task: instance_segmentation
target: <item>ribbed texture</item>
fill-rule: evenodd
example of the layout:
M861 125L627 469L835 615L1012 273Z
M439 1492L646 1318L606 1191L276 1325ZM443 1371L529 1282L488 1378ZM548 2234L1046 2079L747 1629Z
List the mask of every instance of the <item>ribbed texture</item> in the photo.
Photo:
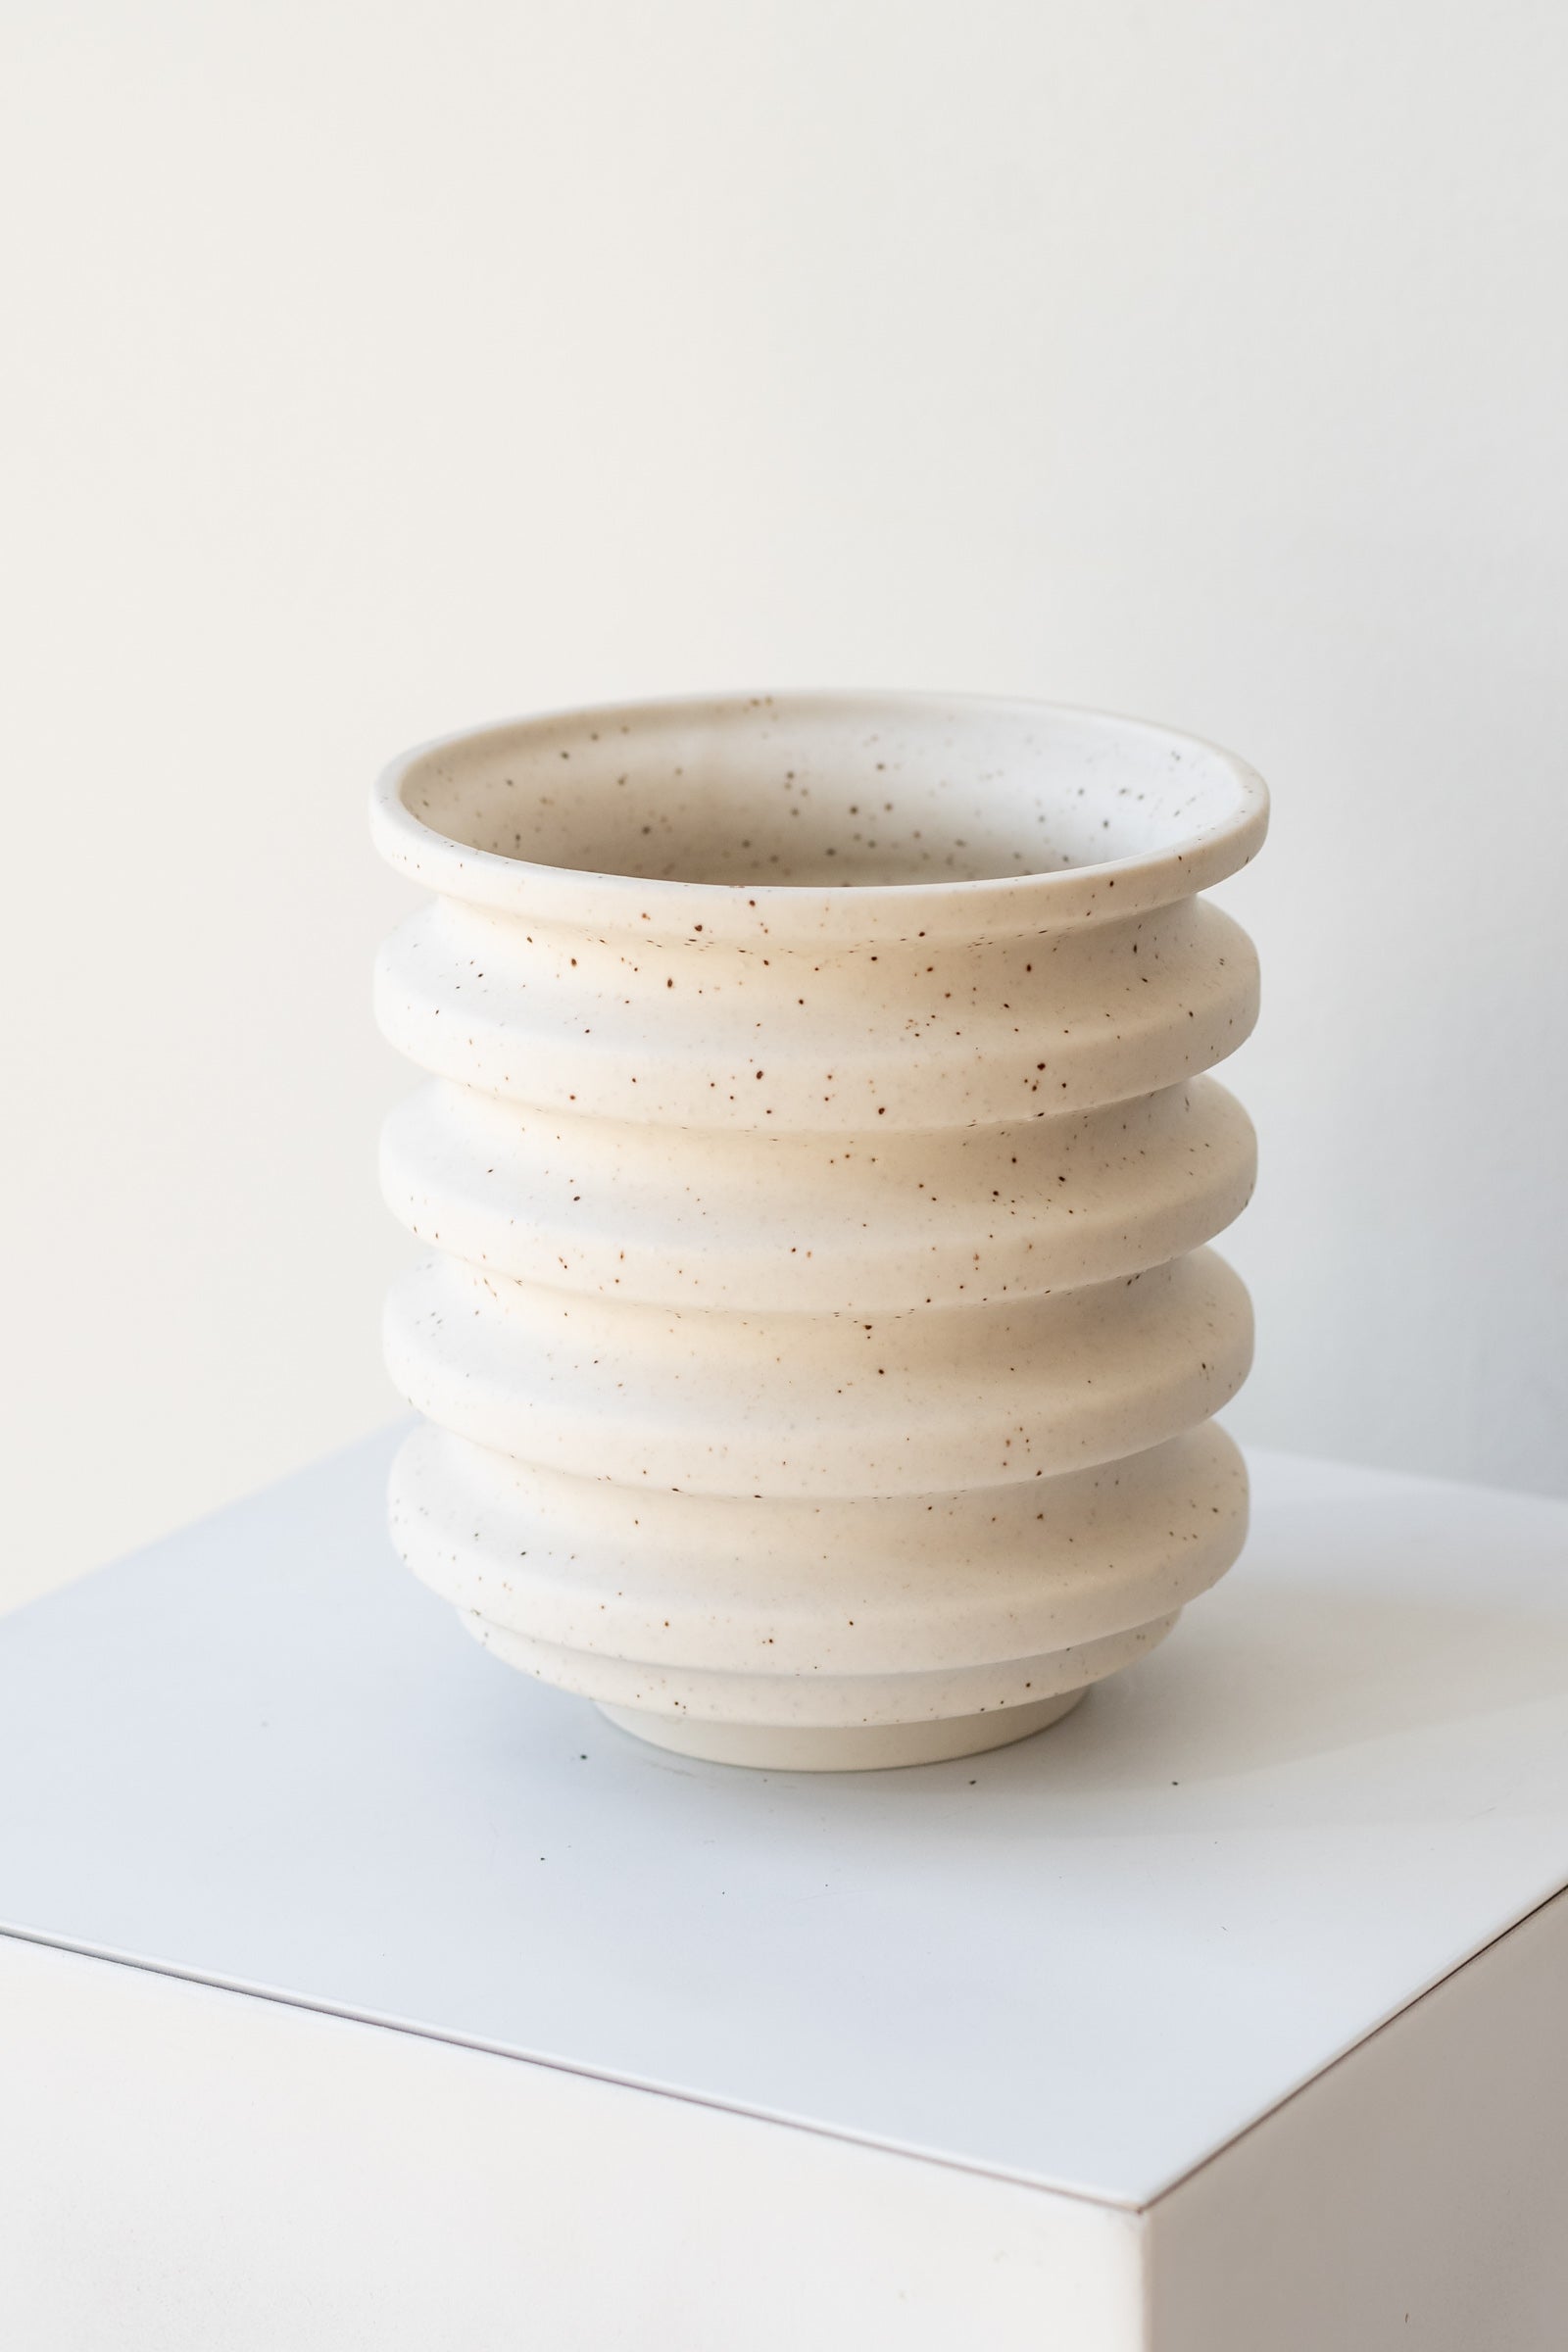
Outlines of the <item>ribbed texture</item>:
M1237 925L1185 892L1179 858L1163 903L1138 904L1139 867L1014 881L1004 930L985 889L766 892L616 881L593 904L585 855L563 879L512 859L517 903L505 906L506 863L483 849L488 807L552 806L559 739L442 750L388 779L398 861L414 869L443 811L419 807L457 774L470 847L432 860L442 894L394 935L377 968L379 1021L432 1079L388 1121L381 1164L388 1202L432 1253L391 1296L386 1340L393 1379L430 1423L406 1445L393 1481L392 1526L406 1560L508 1661L623 1712L652 1737L745 1761L852 1764L990 1745L1062 1710L1066 1695L1145 1652L1235 1557L1245 1530L1246 1479L1231 1442L1207 1423L1247 1373L1251 1326L1244 1288L1204 1244L1246 1203L1254 1168L1250 1126L1205 1070L1242 1041L1256 1013L1255 958ZM575 723L584 825L608 793L634 790L700 830L666 742L629 786L611 783L588 715ZM780 767L796 780L844 709L828 699L791 732L720 747L760 793ZM811 840L857 811L853 768ZM915 756L932 710L897 704ZM909 788L915 816L931 807L930 760ZM856 901L874 912L864 941L844 936Z

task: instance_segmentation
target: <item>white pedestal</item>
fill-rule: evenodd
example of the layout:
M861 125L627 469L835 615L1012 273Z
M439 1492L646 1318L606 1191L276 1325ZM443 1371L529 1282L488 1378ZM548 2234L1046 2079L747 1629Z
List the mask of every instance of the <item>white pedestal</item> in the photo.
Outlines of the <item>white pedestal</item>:
M1568 1505L1278 1458L1257 1460L1255 1533L1242 1567L1155 1653L1031 1742L961 1761L869 1776L769 1776L662 1754L488 1658L390 1557L379 1507L391 1438L365 1446L0 1623L0 2339L35 2352L538 2347L722 2352L973 2344L992 2352L1558 2352L1568 2322Z

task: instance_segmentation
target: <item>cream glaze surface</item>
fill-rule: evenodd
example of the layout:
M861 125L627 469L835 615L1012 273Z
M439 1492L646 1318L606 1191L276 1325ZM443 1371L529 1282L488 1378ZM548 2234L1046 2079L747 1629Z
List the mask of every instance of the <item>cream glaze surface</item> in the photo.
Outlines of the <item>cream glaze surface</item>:
M1205 1244L1246 1204L1254 1172L1250 1125L1207 1070L1242 1042L1256 1015L1256 961L1244 932L1196 894L1256 854L1267 820L1262 784L1228 754L1143 724L1023 703L830 695L746 698L573 712L453 739L401 760L378 783L372 820L382 852L437 895L388 941L376 972L381 1027L430 1076L387 1123L381 1170L388 1202L432 1254L393 1292L386 1326L393 1378L427 1419L394 1472L391 1517L401 1552L502 1658L593 1698L644 1737L727 1761L825 1769L922 1761L1021 1738L1154 1642L1236 1556L1246 1529L1245 1472L1212 1416L1246 1377L1251 1342L1246 1291Z

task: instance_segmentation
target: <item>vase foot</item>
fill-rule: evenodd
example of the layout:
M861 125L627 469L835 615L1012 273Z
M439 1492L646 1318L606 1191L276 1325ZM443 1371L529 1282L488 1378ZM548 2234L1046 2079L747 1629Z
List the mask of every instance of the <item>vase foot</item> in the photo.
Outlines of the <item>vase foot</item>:
M730 1722L605 1704L599 1710L613 1725L661 1748L709 1761L772 1770L837 1772L893 1768L960 1758L1021 1740L1064 1717L1086 1693L1082 1687L1018 1707L911 1723L843 1727L794 1726Z

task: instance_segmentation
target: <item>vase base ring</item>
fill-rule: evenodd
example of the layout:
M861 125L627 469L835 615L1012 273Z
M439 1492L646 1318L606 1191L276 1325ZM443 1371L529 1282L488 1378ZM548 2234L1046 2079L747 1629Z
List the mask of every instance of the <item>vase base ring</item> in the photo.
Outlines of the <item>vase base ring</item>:
M950 1760L1016 1742L1063 1718L1086 1693L1079 1688L1023 1705L961 1716L898 1724L832 1727L738 1723L612 1705L601 1705L600 1712L614 1726L666 1750L709 1761L772 1770L834 1772L885 1769Z

